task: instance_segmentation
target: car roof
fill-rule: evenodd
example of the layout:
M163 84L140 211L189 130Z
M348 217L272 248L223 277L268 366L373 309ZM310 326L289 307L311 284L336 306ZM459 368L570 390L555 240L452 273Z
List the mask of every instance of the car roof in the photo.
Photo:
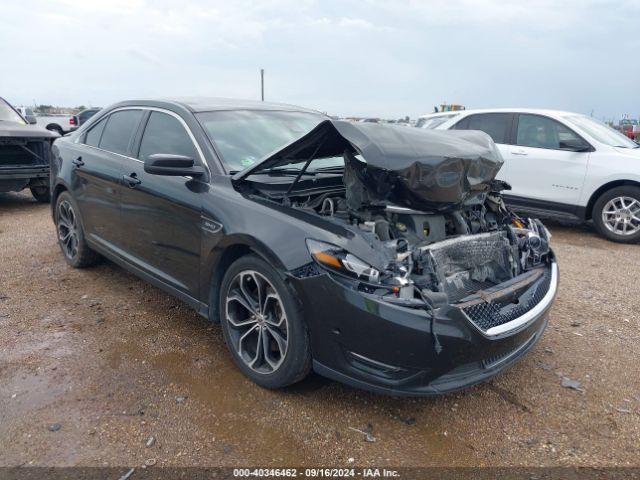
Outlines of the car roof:
M436 112L418 117L421 118L428 118L443 115L448 115L465 114L463 115L482 113L524 113L539 114L553 116L581 115L577 113L559 110L547 109L523 108L493 108L489 109L472 109L443 112Z
M156 104L159 106L171 104L185 108L195 113L200 112L232 110L263 110L296 111L320 114L322 113L315 110L282 103L275 103L252 100L209 97L177 97L173 98L149 98L141 100L130 100L117 104L121 106L126 105L151 105Z

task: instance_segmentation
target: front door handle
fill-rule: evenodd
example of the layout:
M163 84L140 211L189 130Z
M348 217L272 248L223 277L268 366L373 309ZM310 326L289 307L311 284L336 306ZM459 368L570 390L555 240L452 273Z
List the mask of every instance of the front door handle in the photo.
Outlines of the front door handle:
M85 165L85 163L82 159L82 157L79 157L75 159L71 162L77 167L79 167Z
M526 151L522 150L514 150L510 152L512 153L510 154L514 155L525 156L529 154Z
M123 175L122 178L126 185L127 184L130 188L134 188L141 183L141 180L137 178L137 177L136 173L132 173L131 175Z

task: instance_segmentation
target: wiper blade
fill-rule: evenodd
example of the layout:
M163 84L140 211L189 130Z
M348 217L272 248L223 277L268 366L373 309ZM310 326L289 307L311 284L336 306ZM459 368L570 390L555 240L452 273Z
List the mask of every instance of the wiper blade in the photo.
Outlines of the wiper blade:
M280 174L285 175L300 175L298 174L306 175L310 175L312 176L316 174L314 171L305 171L301 173L300 169L275 168L274 168L257 173L265 173L271 175L276 175Z
M344 171L344 166L332 166L328 167L320 167L313 170L313 171L318 172L330 172L328 173L335 172L339 172L339 173Z

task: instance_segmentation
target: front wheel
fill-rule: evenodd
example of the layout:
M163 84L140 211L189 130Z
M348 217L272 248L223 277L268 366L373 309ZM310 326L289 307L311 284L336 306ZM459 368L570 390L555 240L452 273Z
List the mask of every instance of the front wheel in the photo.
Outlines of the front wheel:
M622 243L634 243L640 241L640 187L632 186L620 186L612 189L601 195L595 203L592 214L594 224L599 233L610 240Z
M291 290L284 282L276 270L263 260L253 255L249 255L239 259L230 266L224 276L219 295L221 322L225 341L238 368L248 377L256 383L266 388L281 388L300 381L309 373L311 364L310 342L307 327L300 308Z

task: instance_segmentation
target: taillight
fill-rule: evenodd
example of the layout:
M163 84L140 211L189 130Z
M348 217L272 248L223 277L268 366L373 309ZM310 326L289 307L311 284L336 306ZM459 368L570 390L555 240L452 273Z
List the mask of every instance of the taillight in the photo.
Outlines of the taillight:
M72 116L73 117L70 117L69 121L70 125L76 125L76 118Z

